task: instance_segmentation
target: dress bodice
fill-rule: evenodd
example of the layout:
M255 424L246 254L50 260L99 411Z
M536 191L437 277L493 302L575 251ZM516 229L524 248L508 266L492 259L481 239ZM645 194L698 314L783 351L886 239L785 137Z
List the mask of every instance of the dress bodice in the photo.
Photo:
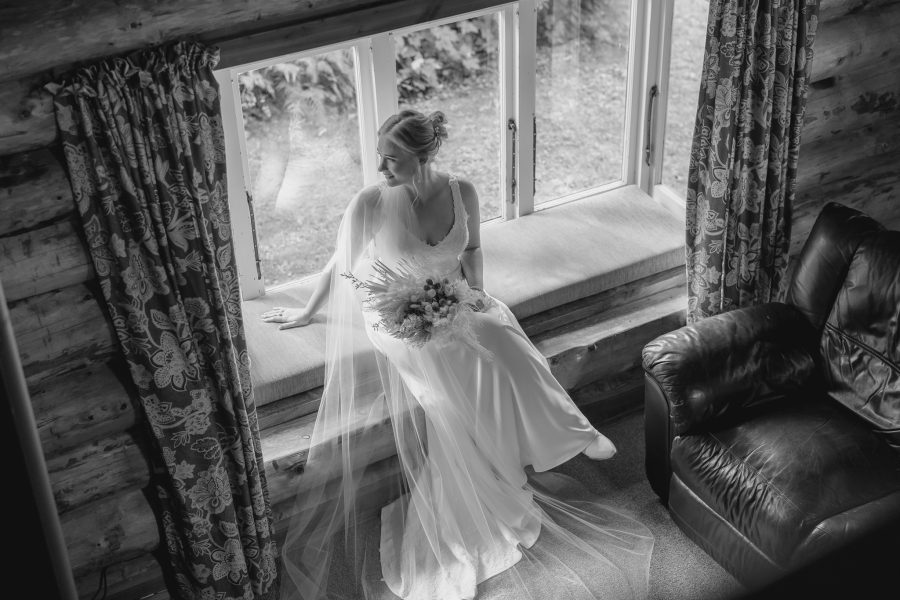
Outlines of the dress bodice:
M468 244L468 214L462 201L457 178L451 174L449 181L451 191L454 217L452 226L443 239L434 244L430 244L424 240L409 226L398 232L385 227L375 236L374 256L390 264L398 259L404 259L419 266L430 275L440 278L447 277L453 279L460 276L460 266L459 257Z

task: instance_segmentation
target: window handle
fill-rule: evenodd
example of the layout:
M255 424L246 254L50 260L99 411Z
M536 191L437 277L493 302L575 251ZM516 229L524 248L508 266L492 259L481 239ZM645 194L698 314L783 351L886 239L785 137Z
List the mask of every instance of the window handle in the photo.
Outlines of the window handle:
M533 152L532 163L532 194L534 194L534 190L536 190L536 174L537 164L536 160L537 156L537 123L536 114L533 117L533 133L532 148Z
M653 119L655 104L655 100L658 94L658 89L657 85L653 85L649 93L647 111L647 123L645 139L645 146L644 150L645 154L645 163L649 166L651 163L653 148L652 142L653 138Z
M256 268L257 272L257 278L262 281L261 263L259 251L257 231L256 227L252 194L248 191L246 191L246 197L249 209L251 229Z
M517 199L517 182L516 178L517 148L517 124L513 118L508 119L507 127L512 133L511 179L511 185L510 204L515 204Z

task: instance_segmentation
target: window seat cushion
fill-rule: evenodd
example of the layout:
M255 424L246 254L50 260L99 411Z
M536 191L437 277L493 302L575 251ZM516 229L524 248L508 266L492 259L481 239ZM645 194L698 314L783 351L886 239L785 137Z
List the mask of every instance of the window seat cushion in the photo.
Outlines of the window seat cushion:
M684 221L634 186L627 186L602 194L573 201L511 221L490 221L482 226L485 289L510 307L514 314L520 319L684 264ZM309 326L279 331L277 324L261 322L261 314L276 306L303 306L312 291L316 281L308 280L244 302L244 324L251 361L251 373L256 403L260 406L322 385L324 378L324 315L319 314Z
M627 186L613 191L538 211L523 218L484 227L482 238L485 286L487 291L507 304L519 319L616 287L628 282L684 264L684 222L635 186Z

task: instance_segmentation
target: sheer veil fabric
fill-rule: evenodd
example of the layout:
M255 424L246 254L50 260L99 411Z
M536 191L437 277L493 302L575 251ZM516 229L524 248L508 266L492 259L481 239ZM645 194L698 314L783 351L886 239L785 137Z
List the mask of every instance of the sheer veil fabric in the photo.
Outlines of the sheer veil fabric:
M327 315L325 386L308 457L282 549L281 600L335 598L459 600L477 598L547 599L642 598L647 594L650 561L654 540L648 529L625 512L605 505L571 478L548 470L582 452L597 434L549 372L549 367L503 302L493 298L487 311L472 315L473 328L488 354L481 354L460 343L442 342L415 349L375 328L375 316L362 306L363 295L341 274L348 271L365 280L376 258L390 265L404 259L429 276L462 279L459 256L467 243L466 214L455 177L450 178L455 222L445 237L434 245L424 242L408 196L401 190L381 185L364 189L349 204L340 227L337 246L328 268L333 272Z

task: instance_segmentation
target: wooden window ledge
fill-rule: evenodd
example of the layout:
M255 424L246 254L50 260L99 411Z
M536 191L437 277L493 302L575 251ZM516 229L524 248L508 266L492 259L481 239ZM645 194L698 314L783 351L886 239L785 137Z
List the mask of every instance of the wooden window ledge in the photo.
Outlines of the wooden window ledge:
M482 226L485 289L508 305L518 320L684 265L684 220L634 186L625 186L602 194L573 201L511 221L489 221ZM262 322L261 314L276 306L303 306L315 286L315 279L311 278L243 303L244 324L251 361L251 374L257 408L295 395L302 405L304 393L321 387L324 379L324 316L320 315L307 327L279 330L277 324ZM313 412L318 401L314 394L307 399ZM303 413L304 407L295 405L293 413Z

